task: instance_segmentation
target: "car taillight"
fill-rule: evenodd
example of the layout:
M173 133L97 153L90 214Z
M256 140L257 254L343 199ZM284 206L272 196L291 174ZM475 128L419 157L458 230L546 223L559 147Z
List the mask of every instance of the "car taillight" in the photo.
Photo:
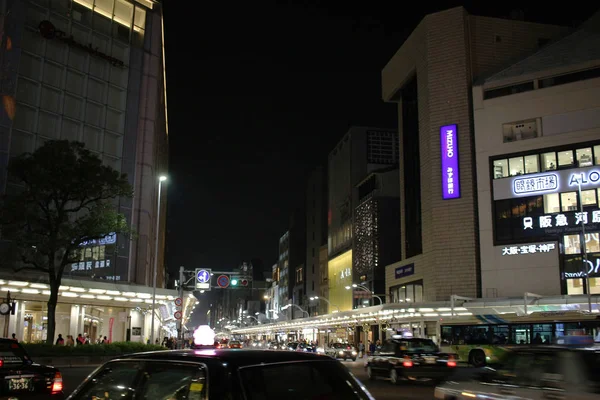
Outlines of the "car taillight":
M457 365L457 364L453 356L450 356L447 362L447 366L450 367L456 367Z
M404 357L403 363L403 367L413 367L413 363L410 357Z
M51 391L54 393L61 392L63 391L63 383L62 376L60 372L56 372L53 380L52 389Z
M2 360L0 360L0 367L3 367L4 361Z

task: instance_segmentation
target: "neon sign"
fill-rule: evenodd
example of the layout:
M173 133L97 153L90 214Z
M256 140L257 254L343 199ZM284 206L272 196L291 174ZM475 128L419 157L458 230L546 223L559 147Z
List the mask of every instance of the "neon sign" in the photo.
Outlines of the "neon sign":
M557 174L551 173L549 174L545 174L528 177L517 178L513 180L513 193L516 195L529 194L539 192L557 191L559 187L559 179Z
M569 186L579 186L580 181L582 186L597 185L600 183L600 170L592 170L590 171L575 173L571 174L569 181Z
M444 200L455 199L460 198L460 180L459 173L458 150L458 144L457 125L453 124L440 127L441 160L442 176L442 196Z

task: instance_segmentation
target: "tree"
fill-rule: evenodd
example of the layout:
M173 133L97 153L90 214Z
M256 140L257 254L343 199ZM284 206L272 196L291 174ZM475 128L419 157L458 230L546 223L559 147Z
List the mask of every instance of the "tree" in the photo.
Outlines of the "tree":
M47 343L53 344L55 329L55 314L59 290L65 267L75 261L75 252L81 243L87 240L99 239L110 233L129 233L125 217L117 212L113 204L115 199L121 197L132 197L133 193L126 176L103 164L99 158L84 147L83 143L60 140L49 141L32 153L24 154L11 160L8 167L9 180L20 186L11 188L4 197L0 217L3 239L9 241L12 252L17 258L16 270L27 268L45 272L48 276L49 286Z

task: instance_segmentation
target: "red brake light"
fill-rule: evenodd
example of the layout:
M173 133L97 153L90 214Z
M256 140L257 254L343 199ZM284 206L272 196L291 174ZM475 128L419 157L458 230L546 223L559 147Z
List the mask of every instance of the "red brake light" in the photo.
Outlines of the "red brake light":
M410 368L408 367L413 367L413 363L411 359L409 357L405 357L403 361L403 367Z
M62 392L63 390L63 383L62 376L60 372L56 372L53 381L52 387L52 391L53 393Z
M0 359L0 367L3 367L4 361Z
M447 362L447 366L450 367L456 367L457 365L457 364L453 356L450 356Z

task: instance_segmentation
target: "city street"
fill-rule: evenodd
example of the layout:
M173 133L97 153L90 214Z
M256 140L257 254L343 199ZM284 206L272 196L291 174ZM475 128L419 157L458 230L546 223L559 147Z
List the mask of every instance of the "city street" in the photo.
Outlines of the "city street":
M367 377L363 366L363 362L359 361L353 362L343 362L360 381L364 383L373 396L378 400L405 399L425 399L433 397L434 386L426 384L410 384L394 386L384 379L380 379L373 381L369 381ZM65 393L70 394L96 367L81 367L79 368L62 368L63 377L65 388ZM473 370L472 368L458 368L456 379L466 379Z

